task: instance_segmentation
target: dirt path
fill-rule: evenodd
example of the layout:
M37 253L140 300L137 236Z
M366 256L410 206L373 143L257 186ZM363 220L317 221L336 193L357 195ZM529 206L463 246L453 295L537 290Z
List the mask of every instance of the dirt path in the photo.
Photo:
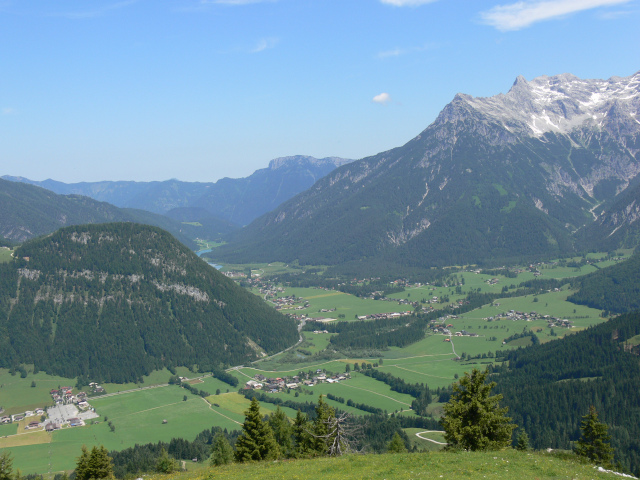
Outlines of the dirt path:
M447 443L440 442L432 439L423 437L422 434L429 433L445 433L442 431L422 431L424 432L419 432L415 434L418 438L440 445L447 445Z
M235 420L225 415L213 408L213 405L204 398L201 397L203 401L207 404L210 410L219 415L239 425L242 425L242 423Z

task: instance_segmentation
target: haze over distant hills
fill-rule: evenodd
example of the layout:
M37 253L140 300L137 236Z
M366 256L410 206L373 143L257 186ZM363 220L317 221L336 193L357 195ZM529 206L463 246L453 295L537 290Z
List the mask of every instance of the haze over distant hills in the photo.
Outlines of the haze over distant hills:
M228 224L245 225L261 215L273 209L286 200L305 190L334 169L351 161L336 157L317 159L313 157L299 155L274 159L267 168L257 170L250 176L238 179L224 178L214 183L184 182L176 180L149 182L119 181L87 182L68 184L54 180L34 181L21 177L3 176L5 180L17 181L40 186L59 194L82 195L120 207L140 209L159 214L166 214L175 208L191 208L195 210L180 212L182 221L198 221L208 218L223 220ZM203 171L203 177L208 176Z
M0 179L0 236L15 243L19 243L39 236L51 233L60 228L72 225L117 222L133 222L157 226L168 231L191 249L198 248L192 237L184 234L189 227L168 217L141 210L119 208L105 202L100 202L82 195L59 195L40 187L23 183L12 182Z
M216 258L228 262L292 260L315 264L336 264L384 259L403 265L444 265L559 255L596 243L598 238L588 238L576 244L575 232L594 222L595 215L614 203L635 182L640 171L640 72L630 77L605 80L583 80L569 74L537 78L529 82L519 76L508 93L488 98L475 98L459 93L426 130L403 146L339 167L310 188L231 236L231 244L215 251ZM600 238L633 223L638 215L616 216L618 224L601 227Z

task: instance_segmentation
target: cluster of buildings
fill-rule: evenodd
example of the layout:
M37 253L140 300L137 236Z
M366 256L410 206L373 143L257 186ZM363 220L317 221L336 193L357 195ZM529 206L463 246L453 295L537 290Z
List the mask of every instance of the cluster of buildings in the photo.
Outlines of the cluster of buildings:
M379 319L386 319L397 318L402 316L409 315L413 312L409 311L406 311L404 312L382 313L366 315L362 316L358 316L358 320Z
M485 320L491 321L501 319L509 319L515 321L519 320L530 321L543 319L547 321L549 327L558 327L571 328L572 324L569 320L556 317L549 315L543 315L534 311L528 312L510 310L509 312L505 312L497 315L485 318Z
M86 402L88 395L86 392L79 392L76 394L72 394L72 387L65 386L60 388L59 390L53 389L49 392L56 406L57 405L62 405L75 404L82 409L86 408L90 405ZM104 389L98 385L98 386L104 393Z
M21 421L27 418L35 416L40 416L44 414L44 408L38 408L32 411L31 410L16 414L12 415L6 415L0 417L0 424L8 424ZM40 426L40 423L34 421L29 424L26 428L36 428L33 426L30 424L37 424L34 426Z
M336 374L329 374L321 370L317 370L315 374L311 374L302 372L298 375L289 377L279 378L268 378L261 374L256 374L253 379L246 382L244 389L263 390L272 393L278 393L286 389L294 389L304 386L311 387L321 383L335 383L349 379L350 373Z

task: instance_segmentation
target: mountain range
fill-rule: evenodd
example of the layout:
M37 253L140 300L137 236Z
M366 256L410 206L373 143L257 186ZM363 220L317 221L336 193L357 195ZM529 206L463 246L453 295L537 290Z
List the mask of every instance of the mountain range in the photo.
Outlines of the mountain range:
M62 195L82 195L123 208L139 209L162 215L167 214L173 218L180 216L181 221L215 223L214 230L223 231L230 229L234 225L244 225L276 207L284 201L305 190L338 166L348 163L350 160L334 157L318 159L308 156L300 155L273 159L267 168L259 169L248 177L235 179L223 178L214 183L186 182L174 180L147 182L121 181L85 182L69 184L53 180L37 181L5 175L3 179L36 185ZM183 209L175 214L170 213L176 209Z
M563 255L602 243L607 236L628 237L625 232L635 228L637 202L618 203L637 186L640 169L640 72L630 77L601 80L584 80L568 74L529 80L519 76L508 93L482 99L459 93L430 126L405 145L337 168L308 189L230 236L228 245L214 251L217 260L233 262L291 260L298 259L301 263L334 265L383 259L402 265L437 266ZM580 235L599 219L597 235Z

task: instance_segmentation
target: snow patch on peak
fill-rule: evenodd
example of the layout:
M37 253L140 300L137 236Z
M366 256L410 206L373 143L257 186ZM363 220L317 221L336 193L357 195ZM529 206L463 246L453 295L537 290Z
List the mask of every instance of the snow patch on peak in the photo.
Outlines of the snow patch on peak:
M615 108L627 115L637 122L637 115L640 110L640 72L628 77L613 77L608 80L583 80L571 74L563 74L551 77L541 76L529 81L519 75L508 93L486 98L457 94L453 103L464 102L474 109L498 122L511 131L518 129L533 136L539 137L548 132L567 133L588 122L601 127L611 109Z

